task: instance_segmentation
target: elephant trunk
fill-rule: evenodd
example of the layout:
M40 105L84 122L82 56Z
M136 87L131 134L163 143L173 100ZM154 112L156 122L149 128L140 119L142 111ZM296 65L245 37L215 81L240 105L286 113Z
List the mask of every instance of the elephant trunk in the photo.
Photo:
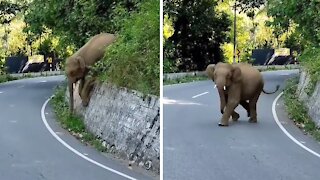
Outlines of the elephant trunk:
M69 85L68 89L69 87L69 99L70 109L70 113L73 114L74 103L73 88L73 82L69 81L68 85Z
M219 92L220 100L220 106L221 114L225 113L224 112L224 109L226 105L226 101L224 87L226 86L217 86L218 92Z

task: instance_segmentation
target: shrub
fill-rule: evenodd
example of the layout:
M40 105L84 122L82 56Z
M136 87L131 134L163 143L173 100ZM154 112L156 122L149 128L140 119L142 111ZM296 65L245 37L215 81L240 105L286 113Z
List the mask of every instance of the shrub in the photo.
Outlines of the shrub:
M320 79L319 77L320 73L320 49L318 48L307 48L302 54L299 59L300 59L301 63L306 69L308 72L310 76L310 82L307 89L306 88L306 93L309 95L314 92L314 91L316 84Z
M99 72L99 79L102 81L107 81L117 85L140 91L146 94L150 94L159 95L160 88L159 86L160 82L159 78L160 70L159 62L160 44L159 27L160 23L159 19L160 19L159 13L160 5L159 0L147 0L141 3L139 10L131 14L127 19L122 21L122 27L120 31L118 40L112 45L108 47L105 56L102 61L96 64L94 68L95 72Z

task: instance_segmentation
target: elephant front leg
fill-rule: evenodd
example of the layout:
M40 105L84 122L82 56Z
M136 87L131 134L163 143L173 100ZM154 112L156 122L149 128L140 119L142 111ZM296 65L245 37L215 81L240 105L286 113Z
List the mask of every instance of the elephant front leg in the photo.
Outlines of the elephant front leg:
M227 107L226 105L225 112L223 114L222 118L219 124L219 126L228 126L228 123L231 115L235 113L234 109L237 107L238 103L239 102L231 101L233 102L228 102Z
M232 119L233 121L237 121L239 119L240 115L234 110L232 113ZM229 94L225 93L225 98L228 103L228 95ZM222 114L223 114L223 113L222 112Z
M83 89L85 81L85 77L81 78L80 81L78 91L80 98L82 94L83 93L81 93Z
M82 105L86 107L87 106L88 106L90 99L90 93L93 88L95 84L95 79L93 78L87 78L84 83L82 90L80 93L81 94L80 96L82 100Z

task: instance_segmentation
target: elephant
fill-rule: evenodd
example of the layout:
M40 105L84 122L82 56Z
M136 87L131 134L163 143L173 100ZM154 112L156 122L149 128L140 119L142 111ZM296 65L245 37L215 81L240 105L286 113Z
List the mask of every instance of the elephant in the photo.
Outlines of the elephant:
M82 100L82 105L86 107L87 106L88 106L90 99L91 93L90 93L94 86L95 86L96 82L96 78L91 76L86 76L83 82L79 84L79 94Z
M276 90L272 92L267 92L263 89L264 85L264 81L260 72L250 64L244 63L231 64L218 62L215 66L214 64L209 64L206 69L206 72L209 78L210 78L215 82L215 86L217 87L220 98L220 111L222 115L221 121L219 122L219 126L228 126L230 116L232 117L233 121L237 121L240 116L235 110L235 109L239 104L247 110L247 114L249 118L249 122L253 123L257 123L257 116L256 105L260 95L262 91L266 94L272 94L279 90L280 85L277 85Z
M73 84L80 80L80 88L82 88L84 83L84 79L90 69L90 66L101 59L104 55L105 51L105 48L111 44L117 39L116 35L107 33L101 33L90 38L88 42L77 51L71 56L67 58L65 68L66 75L68 80L68 84L70 99L69 97L70 112L73 113L74 100L73 93ZM79 89L79 93L81 93L82 89Z

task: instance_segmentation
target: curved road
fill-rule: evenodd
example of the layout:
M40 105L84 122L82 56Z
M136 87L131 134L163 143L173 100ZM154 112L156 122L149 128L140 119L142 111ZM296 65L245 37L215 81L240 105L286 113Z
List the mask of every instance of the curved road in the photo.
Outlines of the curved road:
M248 123L245 110L241 107L236 108L240 115L239 121L230 123L228 127L219 127L218 123L221 117L219 110L219 96L211 80L175 85L164 86L164 118L163 136L164 138L164 166L164 180L192 180L196 179L207 180L305 180L312 180L319 179L320 175L320 158L302 148L292 141L279 127L275 121L272 111L272 106L273 102L280 92L272 95L262 94L258 102L258 123L254 124ZM288 119L283 107L283 100L281 97L276 106L276 113L279 120L286 130L302 144L320 154L320 145L311 138L305 135ZM298 70L281 71L267 72L263 73L265 81L265 90L272 91L278 83L283 90L285 80L290 77L298 74Z
M6 83L0 84L0 143L1 147L0 152L0 179L5 180L36 180L40 179L51 180L96 180L149 179L155 179L155 177L139 169L135 168L132 170L127 167L128 163L123 161L118 160L110 156L103 155L92 148L82 144L58 125L54 118L50 104L45 108L45 116L50 126L56 134L68 144L79 152L87 157L119 172L125 175L120 175L105 169L85 160L68 149L53 137L46 128L41 117L40 111L44 103L53 93L54 87L64 81L64 76L54 76L52 77L47 77L19 80Z

